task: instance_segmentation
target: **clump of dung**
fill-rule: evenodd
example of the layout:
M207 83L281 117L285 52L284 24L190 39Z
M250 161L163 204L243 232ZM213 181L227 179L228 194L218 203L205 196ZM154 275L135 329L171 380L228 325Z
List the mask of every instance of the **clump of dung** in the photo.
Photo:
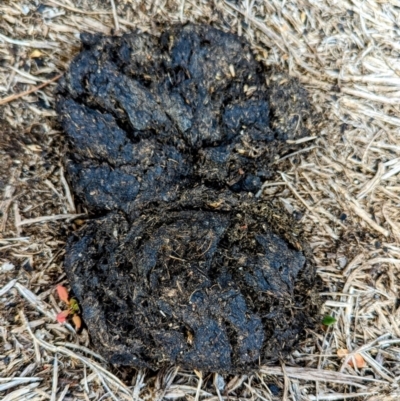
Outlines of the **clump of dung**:
M238 37L207 26L181 25L170 28L160 38L138 32L118 37L82 34L83 50L73 61L58 90L57 106L61 123L70 143L67 168L74 192L94 218L68 241L65 267L74 292L80 303L93 341L111 363L156 369L174 362L182 367L222 372L250 371L263 363L273 362L292 351L308 327L313 327L319 310L315 302L315 270L298 227L285 213L254 197L261 184L273 174L272 161L291 150L293 141L309 134L310 108L306 93L295 80L284 77L269 78L261 64L256 61L247 42Z

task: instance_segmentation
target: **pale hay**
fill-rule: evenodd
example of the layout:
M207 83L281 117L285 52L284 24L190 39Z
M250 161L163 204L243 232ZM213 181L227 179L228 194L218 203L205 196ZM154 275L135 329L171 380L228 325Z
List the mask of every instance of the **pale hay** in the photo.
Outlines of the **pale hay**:
M0 160L0 183L2 191L0 223L0 267L10 262L17 267L13 270L0 270L0 375L0 396L4 400L116 400L177 398L218 400L239 399L344 400L394 401L399 399L400 357L399 263L400 257L400 131L400 15L398 1L359 0L275 0L241 1L139 0L135 1L45 0L38 12L39 0L3 0L0 5L0 147L7 149L8 155ZM173 368L156 373L112 368L91 348L87 331L77 336L71 326L61 326L53 319L59 307L54 295L54 285L65 280L62 264L67 229L73 228L67 221L86 211L76 207L61 164L65 149L62 134L54 129L54 82L79 50L79 32L125 32L134 28L159 34L160 28L156 23L203 22L247 36L261 61L268 67L284 69L301 81L309 91L315 107L323 115L323 125L315 128L307 148L276 161L279 172L275 180L267 181L257 195L280 202L291 212L299 211L325 285L323 313L335 316L339 321L322 335L313 333L292 356L287 366L265 367L256 375L228 376L205 376L200 372L186 372ZM361 353L369 367L358 371L346 363L356 353ZM347 348L351 353L342 361L335 355L339 348ZM282 390L279 396L274 396L267 384L276 383ZM38 65L29 57L40 57L44 62Z

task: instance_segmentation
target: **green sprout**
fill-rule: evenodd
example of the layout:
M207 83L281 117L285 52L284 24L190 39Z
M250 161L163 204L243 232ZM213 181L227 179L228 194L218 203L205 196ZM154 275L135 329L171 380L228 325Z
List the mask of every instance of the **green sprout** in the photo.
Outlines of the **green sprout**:
M322 320L322 324L326 326L330 326L337 322L337 319L331 316L325 316Z

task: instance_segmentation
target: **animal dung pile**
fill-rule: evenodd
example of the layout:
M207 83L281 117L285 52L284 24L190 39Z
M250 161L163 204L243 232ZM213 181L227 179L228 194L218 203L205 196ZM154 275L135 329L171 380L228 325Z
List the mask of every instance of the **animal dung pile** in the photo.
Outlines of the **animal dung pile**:
M159 37L137 32L117 37L82 34L83 50L72 62L58 89L57 106L60 121L69 141L69 151L66 166L75 195L92 216L91 220L68 239L65 268L93 342L110 363L155 369L174 363L184 368L220 372L247 372L264 363L271 363L291 352L318 318L315 269L298 225L284 212L254 196L264 181L272 176L275 158L296 149L295 140L309 135L308 127L313 119L306 91L294 80L284 76L274 81L254 56L245 39L208 27L188 24L171 27Z

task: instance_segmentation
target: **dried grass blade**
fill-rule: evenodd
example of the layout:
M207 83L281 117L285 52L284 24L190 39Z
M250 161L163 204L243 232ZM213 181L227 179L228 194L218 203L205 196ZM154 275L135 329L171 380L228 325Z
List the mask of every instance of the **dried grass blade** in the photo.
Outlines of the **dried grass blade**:
M107 362L106 361L102 356L87 348L78 344L71 343L65 342L67 343L57 343L54 345L59 346L63 346L69 348L76 349L83 352L88 354L98 359L103 362Z
M2 296L8 292L8 291L14 287L17 282L17 279L14 279L12 280L2 288L0 290L0 296Z
M61 393L57 401L63 401L64 399L64 398L68 392L69 390L69 384L67 384Z
M1 400L4 401L10 401L23 400L27 400L29 396L29 398L31 398L29 393L30 393L39 386L40 383L32 383L27 386L23 388L14 391L10 393Z
M125 384L120 381L119 379L106 369L97 363L92 361L87 358L75 353L74 352L63 347L57 347L58 352L65 355L75 358L79 360L85 364L98 374L100 371L109 382L114 385L120 390L124 392L129 395L131 394L131 391L127 388Z
M43 1L42 4L52 6L56 6L64 8L72 12L81 14L92 15L109 15L113 13L111 12L106 10L88 11L83 10L79 8L72 7L57 1L53 0L46 0L48 1Z
M42 378L34 377L26 377L28 378L22 377L15 377L11 378L5 378L0 379L0 382L5 382L4 384L0 384L0 392L2 392L16 386L32 382L40 381L44 380Z
M49 310L48 306L39 299L35 294L19 283L16 283L15 286L18 290L21 295L31 304L43 314L50 318L50 319L55 320L56 316L56 314L53 310Z
M375 392L371 392L349 393L344 393L322 394L318 394L318 396L310 395L308 397L310 401L336 401L348 399L357 399L360 397L370 396L375 394L379 392L377 391L373 391Z
M59 45L57 42L52 42L30 41L18 40L10 38L2 34L0 34L0 40L4 41L4 42L16 45L30 47L38 49L40 48L43 49L53 49Z
M390 236L390 232L382 227L373 220L368 214L355 199L349 201L349 203L354 212L362 219L371 227L386 237Z
M27 225L38 223L43 223L51 221L62 220L73 220L79 217L81 217L87 215L84 213L80 213L82 214L64 214L45 216L40 216L35 218L22 220L18 226Z
M52 391L50 401L56 401L56 396L58 388L58 357L57 353L55 353L53 367L53 372Z
M286 367L286 373L288 377L296 379L312 381L318 381L327 382L338 383L357 386L362 387L361 383L364 381L379 383L387 383L386 381L374 379L367 377L362 377L344 374L342 373L319 369ZM261 373L269 375L274 375L283 376L284 374L280 367L262 367L260 370Z

